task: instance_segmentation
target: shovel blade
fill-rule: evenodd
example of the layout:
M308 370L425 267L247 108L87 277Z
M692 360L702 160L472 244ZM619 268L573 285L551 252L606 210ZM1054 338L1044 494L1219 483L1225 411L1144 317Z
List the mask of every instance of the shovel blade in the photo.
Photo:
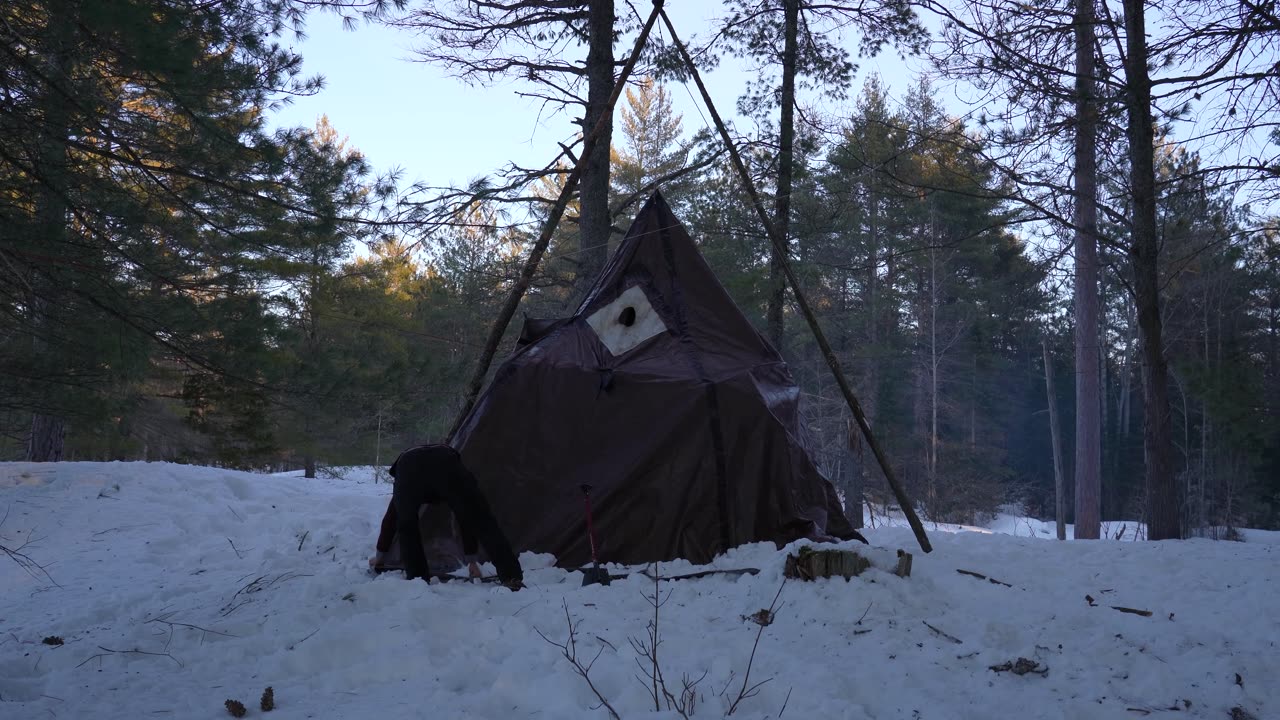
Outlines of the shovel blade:
M598 584L607 586L611 583L611 578L607 568L601 567L585 567L580 569L583 575L582 586Z

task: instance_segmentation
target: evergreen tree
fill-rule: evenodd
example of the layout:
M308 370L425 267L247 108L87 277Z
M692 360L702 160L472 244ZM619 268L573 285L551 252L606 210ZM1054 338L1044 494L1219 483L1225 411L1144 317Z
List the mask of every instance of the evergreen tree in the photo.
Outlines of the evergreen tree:
M288 4L226 0L196 5L169 5L139 0L95 4L78 0L31 0L4 6L0 32L7 50L0 58L6 112L0 115L0 179L7 202L0 206L0 272L6 276L1 356L9 408L33 413L26 456L37 461L59 459L67 419L101 422L140 374L157 348L198 367L218 367L221 358L208 354L206 316L187 310L238 285L255 226L253 207L265 197L280 153L264 129L263 111L285 92L308 92L316 85L298 78L299 58L271 40L294 11Z
M818 296L832 311L827 317L839 350L849 353L849 366L861 368L866 395L912 489L935 519L968 521L1004 501L1015 470L1006 460L1034 406L1043 396L1043 379L1028 372L1045 299L1038 289L1042 274L1027 258L1024 245L1003 229L1009 219L997 198L1000 190L978 142L940 109L927 82L914 87L900 110L892 110L880 84L870 80L822 178L822 205L830 209L827 231L813 235L810 272L823 280ZM858 452L836 422L825 429L826 452L839 456L840 475L854 482L875 471L861 471ZM856 483L844 489L856 494Z
M580 200L576 217L566 218L577 228L578 266L574 276L575 291L580 294L605 264L611 230L609 204L612 109L607 106L615 81L614 41L627 24L617 16L613 0L504 0L480 3L458 1L426 4L390 19L393 24L421 33L428 43L418 51L426 61L438 63L466 80L485 83L512 77L531 83L521 94L536 99L553 112L575 112L573 120L580 128L579 142L599 124L602 130L586 163L577 192ZM523 198L523 190L533 181L558 174L561 159L578 160L572 149L566 148L565 154L538 171L511 167L503 187L479 186L445 195L449 199L461 196L463 200L441 210L446 215L478 198ZM579 53L577 61L571 57L575 48Z
M619 109L621 144L616 143L611 153L613 192L612 212L616 223L625 229L638 206L655 190L660 190L678 215L686 209L684 201L697 177L696 173L707 163L690 163L693 144L683 138L682 117L673 110L671 99L665 88L649 77L641 80L637 87L625 89L625 103Z
M806 148L796 148L796 113L798 92L808 86L840 99L857 67L838 41L843 28L853 26L861 35L862 53L874 57L886 43L918 49L925 35L909 3L898 0L877 0L873 2L812 4L801 0L732 0L726 3L731 12L719 34L729 42L728 52L750 60L760 77L739 101L739 112L757 118L767 128L777 128L777 135L767 140L776 147L773 225L784 240L790 244L791 207L796 154L806 154ZM767 304L767 336L778 349L784 349L784 285L782 252L769 243L770 287ZM770 114L775 106L779 108L776 127Z

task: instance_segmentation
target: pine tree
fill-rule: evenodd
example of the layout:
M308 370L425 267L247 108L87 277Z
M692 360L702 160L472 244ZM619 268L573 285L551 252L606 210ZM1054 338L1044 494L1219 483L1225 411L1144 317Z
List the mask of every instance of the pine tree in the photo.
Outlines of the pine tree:
M729 42L728 52L749 59L761 76L739 101L739 111L757 118L767 127L777 129L777 137L768 139L777 149L774 169L773 224L781 236L790 243L791 206L796 154L806 150L796 148L795 114L798 93L807 84L837 98L842 97L856 68L847 51L837 44L842 29L851 26L861 35L862 53L873 57L885 44L897 44L909 48L918 48L925 34L909 4L900 0L877 0L871 3L831 3L815 6L796 0L728 0L729 13L722 36ZM770 243L767 250L770 258L769 285L766 314L766 335L777 348L784 349L784 281L780 251ZM779 112L776 126L770 113L775 106Z
M581 294L605 264L611 230L609 204L612 110L607 106L615 81L614 40L627 23L616 15L614 0L504 0L476 3L457 0L447 3L429 3L390 19L394 24L422 34L427 43L418 53L424 60L441 64L467 81L487 82L513 77L531 84L522 94L535 98L553 111L582 112L573 120L580 128L579 142L603 119L602 132L586 162L578 190L578 216L568 218L578 230L577 268L574 276L575 292ZM480 197L493 198L523 195L523 189L533 181L560 173L558 166L566 155L571 164L578 159L570 148L563 156L540 170L513 169L503 187L480 187L454 194L463 196L462 206ZM576 61L569 56L569 48L580 47L582 53ZM446 207L443 212L450 215L457 207Z
M674 111L669 92L650 77L641 80L637 87L625 89L625 104L619 108L621 144L616 143L611 153L613 192L612 211L618 221L629 219L635 208L655 190L660 190L679 215L701 164L690 166L692 143L683 140L682 117ZM619 222L624 228L630 222Z
M129 0L107 4L62 0L29 1L5 6L0 33L10 51L0 57L0 71L6 79L6 111L0 119L0 182L11 201L0 207L0 272L7 277L0 354L10 410L33 412L28 457L56 460L67 419L99 423L138 380L156 350L198 367L213 368L221 361L207 351L205 316L191 312L197 303L224 293L244 267L254 207L265 197L277 152L263 128L263 111L283 92L307 92L315 86L298 78L298 57L270 41L291 13L291 6L231 0L192 6Z

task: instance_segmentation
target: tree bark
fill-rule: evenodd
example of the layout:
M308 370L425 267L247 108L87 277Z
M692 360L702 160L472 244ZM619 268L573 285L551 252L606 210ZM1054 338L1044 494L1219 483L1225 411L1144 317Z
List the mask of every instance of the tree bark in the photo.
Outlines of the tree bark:
M1094 78L1094 0L1076 0L1075 32L1076 48L1076 128L1074 152L1075 205L1073 218L1076 274L1074 287L1076 398L1075 493L1074 538L1079 539L1098 539L1100 534L1101 462L1101 409L1100 372L1096 186L1097 182L1096 147L1098 121Z
M1179 489L1172 467L1171 413L1168 392L1168 368L1163 345L1159 290L1156 200L1154 165L1154 135L1143 0L1123 0L1127 53L1125 61L1130 177L1133 212L1129 258L1133 273L1133 283L1139 328L1142 334L1142 352L1144 367L1144 447L1145 451L1148 539L1157 540L1182 537Z
M610 100L614 87L614 61L613 44L615 17L614 0L588 0L588 52L586 62L588 92L582 127L584 135L599 125L601 117L606 119L595 144L585 150L585 162L579 187L579 263L575 281L575 297L580 299L606 264L612 227L609 209L610 159L613 108Z
M790 245L789 218L793 177L795 80L798 49L798 24L800 0L784 0L784 45L782 73L777 191L775 196L774 225L788 249ZM782 353L785 332L784 313L786 280L781 266L785 259L778 247L770 245L769 295L767 306L767 330L769 341Z
M45 110L45 126L41 131L37 167L41 182L37 183L35 215L40 239L49 254L57 255L66 252L69 206L66 190L69 186L68 145L71 112L69 96L72 86L75 19L69 11L50 15L48 64L45 70L50 81L59 87L46 87L46 94L41 100ZM58 415L38 412L33 415L26 451L26 460L33 462L57 462L63 458L65 435L65 420ZM60 288L57 283L37 273L32 279L28 307L32 328L32 351L35 358L48 354L49 350L43 336L50 322L48 310Z
M842 486L846 494L846 516L855 529L864 528L865 476L866 470L862 460L856 424L851 419L846 421L845 436L845 453L841 466L843 478Z
M1133 306L1127 304L1127 318L1124 355L1120 380L1120 395L1117 412L1120 437L1128 437L1130 430L1130 422L1132 403L1132 379L1133 371L1132 364L1136 317Z
M1066 508L1066 496L1060 437L1060 425L1051 357L1046 342L1042 341L1042 346L1053 458L1055 481L1055 511L1057 539L1066 540L1065 520Z
M930 501L934 506L935 518L938 499L938 464L939 442L938 408L939 402L938 392L940 360L937 345L937 311L939 303L937 285L937 264L936 249L930 249L929 306L929 346L930 350L929 367L929 439L927 469L928 493ZM930 241L936 245L937 241L936 235Z
M33 415L31 431L28 441L26 460L30 462L61 462L64 452L65 424L61 418L38 413Z

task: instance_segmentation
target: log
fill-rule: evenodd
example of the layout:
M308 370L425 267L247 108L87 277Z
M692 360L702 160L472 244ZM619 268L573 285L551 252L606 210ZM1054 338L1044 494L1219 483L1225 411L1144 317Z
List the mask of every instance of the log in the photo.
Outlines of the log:
M808 546L800 547L798 554L788 554L784 566L784 577L808 581L820 578L842 577L847 580L860 575L871 567L876 567L901 577L908 577L911 571L912 555L901 550L897 551L896 559L892 561L872 554L865 555L855 550L827 549L818 550Z

